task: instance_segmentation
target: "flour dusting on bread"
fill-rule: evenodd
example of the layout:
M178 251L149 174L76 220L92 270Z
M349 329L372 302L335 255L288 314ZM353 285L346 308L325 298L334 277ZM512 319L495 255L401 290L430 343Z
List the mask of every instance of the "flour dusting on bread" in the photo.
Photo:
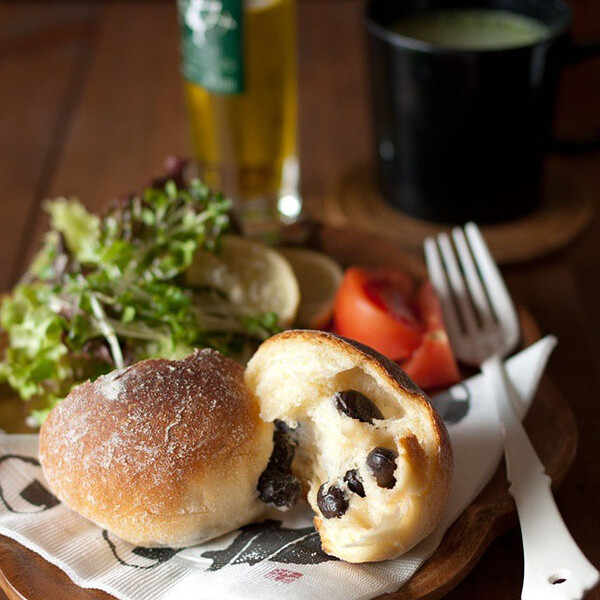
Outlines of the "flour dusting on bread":
M204 349L178 361L151 359L76 387L51 413L41 432L41 461L47 478L56 495L69 506L127 539L145 545L187 545L229 530L252 519L264 508L258 500L256 483L272 450L272 427L259 418L257 401L244 384L242 366L214 351Z

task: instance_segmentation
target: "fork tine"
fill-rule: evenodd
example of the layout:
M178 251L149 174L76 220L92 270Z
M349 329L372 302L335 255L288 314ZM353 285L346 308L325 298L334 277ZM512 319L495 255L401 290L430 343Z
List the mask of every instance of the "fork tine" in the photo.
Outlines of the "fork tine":
M484 329L492 328L495 325L492 310L488 299L486 295L466 240L464 232L461 228L457 227L452 230L452 235L459 259L464 271L466 281L472 298L476 308L481 318Z
M441 233L437 237L441 255L447 271L450 284L453 290L455 299L458 306L467 335L474 335L477 330L477 324L473 308L468 297L468 293L463 276L461 272L449 238L447 234Z
M464 229L483 283L487 289L490 302L511 345L517 344L519 335L519 324L515 308L500 272L476 224L469 221Z
M450 341L457 351L461 349L455 347L460 345L460 341L462 337L461 328L453 303L450 287L443 266L436 242L433 238L429 237L424 240L424 250L428 273L440 301L445 325Z

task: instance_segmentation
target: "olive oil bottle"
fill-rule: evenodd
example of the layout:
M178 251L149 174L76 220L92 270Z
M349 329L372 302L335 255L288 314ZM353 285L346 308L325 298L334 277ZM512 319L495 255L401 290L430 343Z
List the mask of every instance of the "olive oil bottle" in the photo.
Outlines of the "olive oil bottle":
M200 174L211 187L219 189L233 199L245 233L261 235L274 227L274 222L282 218L292 219L300 213L301 205L298 189L299 170L297 156L297 68L295 7L294 0L178 0L182 35L182 67L192 143Z

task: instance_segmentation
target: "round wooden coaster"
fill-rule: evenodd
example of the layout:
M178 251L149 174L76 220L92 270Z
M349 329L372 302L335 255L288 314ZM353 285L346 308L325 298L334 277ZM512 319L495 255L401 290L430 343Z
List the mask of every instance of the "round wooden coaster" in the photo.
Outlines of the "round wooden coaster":
M539 207L532 213L518 219L499 224L485 225L481 228L495 258L498 262L505 263L524 261L545 255L566 245L585 229L593 217L593 210L590 191L556 163L550 162L548 166L544 195ZM385 237L407 250L421 255L424 238L452 229L450 225L430 222L411 217L395 209L383 199L377 187L374 168L364 166L354 168L345 175L325 198L322 219L338 227L349 227Z

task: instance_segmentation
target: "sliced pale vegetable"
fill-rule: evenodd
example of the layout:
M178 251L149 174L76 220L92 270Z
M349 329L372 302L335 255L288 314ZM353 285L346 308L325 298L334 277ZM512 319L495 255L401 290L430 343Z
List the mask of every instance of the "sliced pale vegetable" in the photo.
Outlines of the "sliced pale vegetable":
M189 284L199 286L210 286L217 289L245 314L252 315L267 313L277 313L281 327L289 327L295 319L300 299L299 285L290 263L277 251L257 241L235 236L224 236L222 252L215 254L199 251L194 258L193 264L185 274Z
M303 328L320 329L327 325L332 315L335 300L335 296L343 278L343 272L340 266L328 256L322 253L301 248L282 248L281 252L291 265L299 283L301 299L296 319L296 325Z

